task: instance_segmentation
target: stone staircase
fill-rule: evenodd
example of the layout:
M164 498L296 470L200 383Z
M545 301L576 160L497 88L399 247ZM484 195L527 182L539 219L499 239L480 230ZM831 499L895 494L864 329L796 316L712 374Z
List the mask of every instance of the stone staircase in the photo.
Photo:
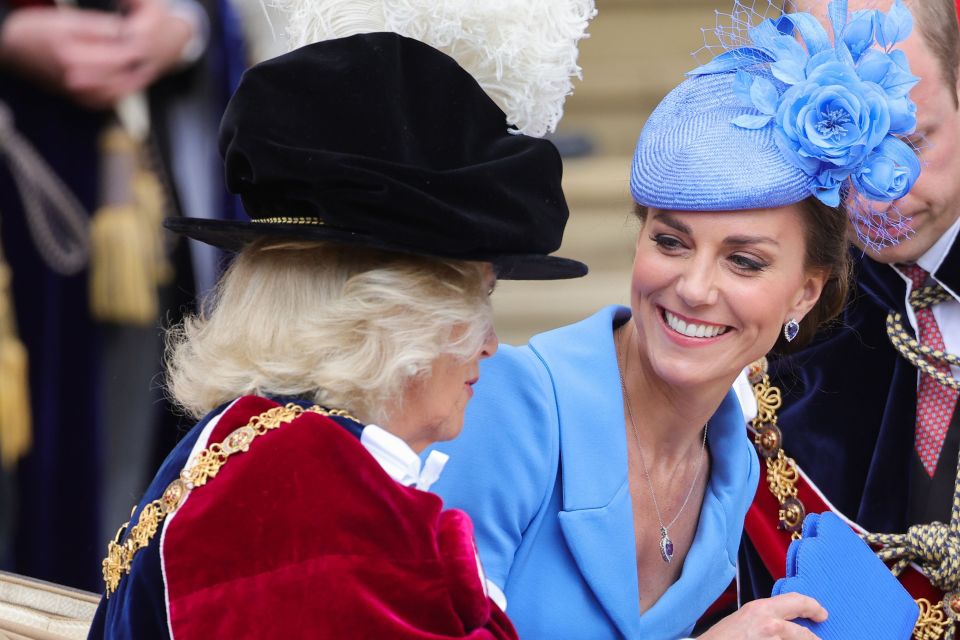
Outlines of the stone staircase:
M628 304L632 254L638 227L632 216L628 182L630 158L636 138L648 115L665 94L682 79L684 73L697 65L689 53L703 44L700 28L713 25L715 10L729 10L730 0L597 0L599 14L590 27L591 37L582 43L580 62L585 76L568 102L558 135L586 135L596 147L593 156L565 160L564 186L571 212L562 248L557 254L585 261L591 268L590 275L578 280L542 282L500 282L494 295L497 329L502 342L521 345L533 334L576 321L611 303Z

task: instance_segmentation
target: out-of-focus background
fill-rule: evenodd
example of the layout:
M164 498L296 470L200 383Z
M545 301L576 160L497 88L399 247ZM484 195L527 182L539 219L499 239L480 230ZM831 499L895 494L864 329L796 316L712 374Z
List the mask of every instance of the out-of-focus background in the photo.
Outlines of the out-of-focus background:
M155 220L173 213L209 217L239 217L236 200L224 192L216 145L216 126L227 98L245 66L284 51L282 19L257 0L125 0L124 30L140 35L138 55L152 74L123 86L98 85L97 74L88 86L63 83L70 68L76 75L80 57L61 57L76 12L109 7L114 0L80 0L78 8L55 9L53 0L0 0L0 102L8 105L11 119L0 110L0 561L0 568L100 592L100 564L107 542L126 519L166 452L192 424L172 414L159 387L162 328L195 309L194 299L210 287L228 258L208 249L126 227L132 207ZM631 151L644 121L657 102L696 64L689 53L702 45L701 27L713 26L715 9L729 10L727 0L597 0L599 12L581 46L582 74L554 140L564 156L564 183L571 214L560 254L587 262L592 272L585 278L566 282L500 282L494 297L497 330L503 342L522 343L538 332L575 321L610 303L626 304L636 225L632 217L628 181ZM141 278L153 293L135 309L98 306L96 291L104 289L115 303L131 285L131 254L108 246L119 237L121 250L137 243L132 255L157 252L156 266ZM113 276L91 266L89 255L100 255L106 245ZM144 140L135 136L137 113L149 113L150 135ZM53 171L43 174L20 142L28 142ZM142 95L141 110L124 98L135 90ZM120 130L113 108L123 103ZM61 196L60 181L77 197Z

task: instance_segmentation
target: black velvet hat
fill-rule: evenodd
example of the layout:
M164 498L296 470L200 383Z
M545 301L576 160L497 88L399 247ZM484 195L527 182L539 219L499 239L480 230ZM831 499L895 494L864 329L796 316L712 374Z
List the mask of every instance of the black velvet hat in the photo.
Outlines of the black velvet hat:
M228 106L221 125L220 142L229 190L240 195L251 222L183 218L167 220L168 229L231 251L257 239L271 237L351 243L379 249L493 263L501 279L551 279L583 276L587 270L582 262L547 255L559 248L568 211L561 188L562 164L551 142L508 131L505 115L469 74L447 55L423 43L392 33L370 33L311 44L248 69Z

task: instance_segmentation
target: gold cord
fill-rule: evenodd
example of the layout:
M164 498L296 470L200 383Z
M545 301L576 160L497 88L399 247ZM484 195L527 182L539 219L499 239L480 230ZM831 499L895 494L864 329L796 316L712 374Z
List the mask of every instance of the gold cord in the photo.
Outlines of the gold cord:
M949 366L960 366L960 358L955 355L920 344L904 327L902 314L891 310L887 315L886 326L888 338L892 344L902 356L923 373L933 378L939 383L960 391L960 381L937 369L931 362ZM925 309L939 303L953 299L952 295L937 284L919 288L911 292L910 303L915 310Z
M896 577L913 561L917 561L933 584L947 592L942 600L935 604L924 598L917 599L920 614L912 636L914 640L953 640L955 631L955 623L960 617L960 550L960 463L958 469L952 508L951 524L934 523L911 527L906 534L867 534L861 537L869 544L882 547L876 554L882 561L894 561L891 571ZM766 462L768 488L780 504L779 516L780 527L790 531L794 540L800 539L805 510L797 495L798 470L795 462L784 453L782 434L777 426L776 412L782 405L781 391L770 383L766 357L749 366L749 377L758 406L758 414L751 423L755 436L754 440L759 454Z

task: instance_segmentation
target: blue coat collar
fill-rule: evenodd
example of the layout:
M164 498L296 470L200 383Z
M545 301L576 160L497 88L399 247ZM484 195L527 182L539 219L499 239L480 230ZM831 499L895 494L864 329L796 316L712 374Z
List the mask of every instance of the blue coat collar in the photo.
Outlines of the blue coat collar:
M745 434L745 423L736 398L731 390L711 420L708 442L713 465L696 535L679 580L641 617L639 613L634 529L627 475L627 450L623 405L619 377L612 328L630 318L630 309L612 305L579 323L536 336L529 344L550 372L556 393L559 422L563 510L559 515L562 531L583 577L622 634L626 637L677 637L688 633L693 622L676 615L677 611L704 611L732 581L744 516L756 490L759 465Z

